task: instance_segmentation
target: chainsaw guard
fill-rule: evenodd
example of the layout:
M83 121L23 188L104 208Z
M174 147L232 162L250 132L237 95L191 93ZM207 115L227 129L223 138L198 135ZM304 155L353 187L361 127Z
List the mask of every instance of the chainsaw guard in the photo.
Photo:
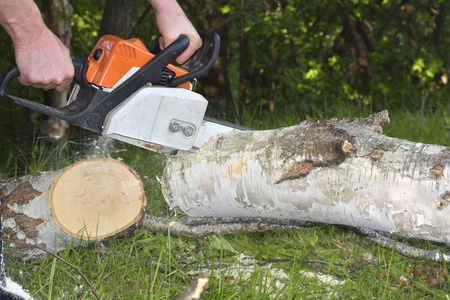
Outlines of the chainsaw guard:
M192 149L197 136L202 124L208 102L203 96L194 92L181 88L153 87L143 87L137 91L120 104L107 115L102 134L125 142L168 155L175 155L176 150L188 151Z

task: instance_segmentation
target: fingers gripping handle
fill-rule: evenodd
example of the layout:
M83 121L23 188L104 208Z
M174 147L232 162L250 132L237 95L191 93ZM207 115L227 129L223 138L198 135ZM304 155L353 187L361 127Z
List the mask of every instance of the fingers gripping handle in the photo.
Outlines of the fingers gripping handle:
M156 83L160 81L162 77L163 71L167 65L173 61L186 50L189 45L189 38L185 35L180 35L175 41L163 50L157 53L154 58L145 64L137 73L142 73L149 82Z
M190 69L191 67L190 73L173 79L169 82L169 86L175 87L185 82L190 81L201 76L212 68L219 54L220 48L220 36L215 32L199 30L198 32L202 40L202 47L189 59Z
M3 73L0 79L0 96L7 96L7 90L11 81L16 78L20 77L20 72L17 66L15 64L8 67ZM74 68L74 76L73 80L78 83L85 84L85 78L84 74L85 62L82 60L72 60Z
M173 79L168 82L169 87L175 87L199 77L211 69L215 62L219 54L220 46L220 37L217 33L209 31L199 30L198 33L202 40L202 47L195 52L194 55L185 62L182 66L186 68L190 73ZM161 50L160 45L158 40L153 47L151 51L153 54L157 54L168 49ZM177 56L172 59L175 60ZM174 42L176 44L178 40Z

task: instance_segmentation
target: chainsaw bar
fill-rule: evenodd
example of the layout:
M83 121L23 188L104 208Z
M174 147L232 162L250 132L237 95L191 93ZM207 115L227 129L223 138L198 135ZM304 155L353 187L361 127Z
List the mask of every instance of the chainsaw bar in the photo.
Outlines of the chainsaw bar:
M202 126L194 144L194 148L199 148L212 139L216 137L236 130L241 131L245 131L250 130L249 128L225 121L210 117L204 117Z
M114 139L121 140L128 143L156 152L163 154L170 157L178 157L186 155L190 153L194 153L209 142L215 138L230 133L237 131L245 131L250 129L242 126L231 123L221 120L209 117L205 117L194 144L191 149L187 150L182 150L164 146L157 144L135 140L128 139L123 137L113 136Z

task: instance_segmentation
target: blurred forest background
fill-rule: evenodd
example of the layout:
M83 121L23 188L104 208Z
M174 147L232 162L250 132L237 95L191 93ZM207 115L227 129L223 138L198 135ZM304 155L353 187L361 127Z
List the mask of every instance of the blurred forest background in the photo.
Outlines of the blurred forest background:
M179 0L180 4L196 28L219 32L221 39L221 53L212 71L200 78L197 91L210 101L209 115L225 119L258 129L292 125L308 118L320 118L364 116L385 109L389 110L392 122L385 134L406 138L413 137L415 141L450 145L450 95L448 87L448 75L450 68L450 6L443 0L336 0L318 1L294 0ZM70 47L73 58L87 57L102 34L113 34L124 38L139 37L150 49L159 36L153 11L146 0L39 0L38 4L49 27ZM17 145L16 139L33 139L37 136L51 135L49 121L39 114L20 107L2 98L0 102L0 122L2 145ZM16 86L11 92L39 102L60 103L67 96ZM0 66L2 70L15 61L12 43L4 30L0 30ZM80 130L69 127L69 137Z

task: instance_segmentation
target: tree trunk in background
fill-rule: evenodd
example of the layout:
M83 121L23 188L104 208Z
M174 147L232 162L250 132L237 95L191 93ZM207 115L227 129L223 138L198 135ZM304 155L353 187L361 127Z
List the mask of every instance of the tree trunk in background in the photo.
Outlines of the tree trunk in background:
M114 35L119 37L125 39L131 38L131 34L133 30L133 21L137 21L133 18L135 17L136 1L134 0L106 0L105 2L102 19L98 35L100 37L106 34Z
M446 7L444 3L441 3L436 0L429 0L429 12L432 16L433 40L435 48L436 53L444 62L443 68L447 71L443 73L441 72L435 74L435 79L438 85L443 88L447 86L448 82L448 73L450 70L450 58L448 54L445 50L442 43L443 39L444 32L446 24Z
M364 30L362 22L356 23L346 14L343 21L343 35L345 39L351 46L356 60L357 70L357 74L354 75L352 86L357 87L362 94L371 94L373 82L373 77L364 46L365 44L369 49L373 49L369 39ZM383 105L381 99L374 93L372 100L372 105L374 110L380 110ZM364 45L361 41L361 37L364 42Z
M296 126L265 131L239 131L214 138L195 153L177 158L169 158L162 178L163 192L166 200L172 209L178 209L190 217L241 217L276 218L360 227L417 238L450 243L450 147L428 145L387 137L381 134L383 126L389 123L389 114L385 111L365 119L308 120Z
M371 53L375 51L375 48L367 33L365 29L366 27L366 26L364 21L358 20L356 23L356 28L364 43L369 53Z
M69 1L67 0L43 0L43 8L46 18L46 23L50 30L70 49L71 39L72 37L71 24L73 9ZM67 122L51 117L43 116L44 120L41 124L41 131L45 134L52 138L58 139L65 136L67 132L68 124ZM59 92L55 90L45 91L44 94L44 104L54 107L61 107L67 105L67 91Z
M238 115L240 116L243 111L243 106L246 100L246 87L248 82L247 75L247 65L250 65L249 61L251 61L251 56L247 54L247 50L245 36L245 18L244 14L241 14L240 19L240 23L239 46L239 88L238 99L240 103ZM241 0L241 9L244 9L245 4L245 0Z
M358 67L359 73L363 82L362 82L364 86L364 90L369 89L373 79L368 60L365 51L361 42L359 38L358 33L353 20L349 16L345 16L343 21L344 25L344 35L347 41L352 47L354 50L356 61Z
M410 44L413 50L417 51L419 47L418 37L417 32L416 18L414 2L413 0L406 0L406 7L407 17L408 31L410 39Z

